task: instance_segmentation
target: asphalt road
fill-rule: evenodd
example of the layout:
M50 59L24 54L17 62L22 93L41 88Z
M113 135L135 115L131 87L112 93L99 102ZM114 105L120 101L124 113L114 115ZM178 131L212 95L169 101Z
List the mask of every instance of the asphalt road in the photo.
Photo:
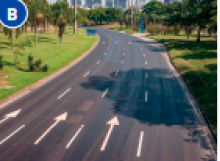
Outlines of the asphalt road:
M97 29L100 39L98 46L86 57L81 61L54 79L30 93L8 105L0 109L0 161L137 161L199 161L216 160L216 144L213 138L209 133L206 123L194 101L190 99L191 96L180 82L159 49L154 46L155 42L151 41L145 42L133 36L123 33L101 29Z

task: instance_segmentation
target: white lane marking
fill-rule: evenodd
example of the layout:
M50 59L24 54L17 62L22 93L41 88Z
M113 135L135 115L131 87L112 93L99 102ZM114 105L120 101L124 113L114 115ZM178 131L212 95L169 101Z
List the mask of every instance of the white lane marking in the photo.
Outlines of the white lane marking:
M147 65L147 61L145 61L145 65Z
M149 76L147 72L145 74L145 78L149 78Z
M4 122L8 119L14 117L15 117L20 113L21 109L17 110L8 114L7 113L4 117L4 119L0 120L0 124Z
M65 92L58 97L58 99L62 98L65 94L71 90L71 88L68 88Z
M108 91L108 89L106 89L102 96L102 98L104 98Z
M143 56L145 57L145 53Z
M106 54L107 53L103 54L106 55Z
M125 51L125 46L124 49Z
M116 43L117 45L117 40Z
M110 127L104 141L100 150L100 151L104 151L110 137L112 131L115 125L119 125L119 120L118 122L117 116L113 118L109 121L106 123L110 125Z
M137 44L138 46L140 45L138 44Z
M112 45L110 44L109 44L110 46Z
M105 42L102 43L105 44Z
M125 53L122 54L125 55Z
M128 44L131 44L131 42L128 42Z
M122 59L121 64L124 62Z
M142 48L141 49L142 51Z
M23 125L20 127L8 136L0 142L0 146L2 144L10 138L19 131L26 126L24 125Z
M98 65L100 63L100 59L97 63Z
M139 139L139 143L137 153L137 157L140 157L141 153L142 142L144 133L145 132L141 131Z
M81 125L81 126L76 133L69 142L66 146L66 149L68 149L72 143L78 135L84 126L85 125Z
M89 71L83 76L85 77L91 72Z
M148 96L148 92L146 90L145 92L145 102L147 102Z
M61 121L65 121L67 117L67 112L64 113L53 119L56 120L53 125L52 125L41 135L39 139L37 139L34 143L35 145L39 143L53 128Z
M118 69L115 75L116 77L119 71Z

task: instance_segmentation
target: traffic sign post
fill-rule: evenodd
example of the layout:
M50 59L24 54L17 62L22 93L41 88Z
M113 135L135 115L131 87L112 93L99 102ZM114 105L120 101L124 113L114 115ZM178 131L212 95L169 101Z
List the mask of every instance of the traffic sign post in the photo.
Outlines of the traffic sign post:
M0 8L0 23L2 23L5 27L13 29L14 28L18 28L22 26L26 21L28 17L28 10L25 4L20 0L3 0L5 1L1 1Z
M144 21L144 19L141 19L140 22L139 29L140 33L144 33L145 26Z
M96 30L91 29L87 29L86 32L87 36L95 36L96 34Z

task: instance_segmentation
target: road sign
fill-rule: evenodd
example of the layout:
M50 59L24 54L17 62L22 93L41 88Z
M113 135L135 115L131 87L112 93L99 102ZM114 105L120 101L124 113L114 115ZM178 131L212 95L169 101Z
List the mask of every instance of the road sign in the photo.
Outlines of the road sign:
M91 29L87 29L86 32L87 36L95 36L96 34L96 30Z
M28 10L25 4L20 0L3 0L5 1L1 1L0 8L0 23L2 23L5 27L10 28L17 28L21 27L24 24L27 19L28 15Z
M139 29L140 33L144 33L145 26L144 21L144 19L142 19L140 20Z

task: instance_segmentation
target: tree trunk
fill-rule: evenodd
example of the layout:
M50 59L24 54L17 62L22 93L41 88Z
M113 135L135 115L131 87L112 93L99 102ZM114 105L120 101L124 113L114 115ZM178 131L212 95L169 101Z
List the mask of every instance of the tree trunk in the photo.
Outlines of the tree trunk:
M27 33L27 24L25 24L25 33Z
M197 34L197 43L201 42L200 41L200 29L201 31L200 25L198 25Z
M38 35L37 26L37 24L35 28L36 34L36 49L37 47L38 39Z
M14 48L14 29L12 29L11 32L11 50L15 49Z
M16 66L17 62L16 64L17 60L17 53L15 53L14 66Z

